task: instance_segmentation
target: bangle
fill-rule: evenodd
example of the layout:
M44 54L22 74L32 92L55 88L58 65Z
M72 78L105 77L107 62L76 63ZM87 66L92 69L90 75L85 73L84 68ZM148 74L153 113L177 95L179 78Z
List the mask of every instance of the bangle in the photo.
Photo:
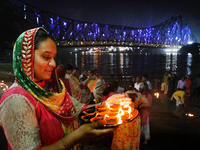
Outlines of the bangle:
M62 140L63 139L60 140L62 145L63 150L66 150L66 148L63 143Z

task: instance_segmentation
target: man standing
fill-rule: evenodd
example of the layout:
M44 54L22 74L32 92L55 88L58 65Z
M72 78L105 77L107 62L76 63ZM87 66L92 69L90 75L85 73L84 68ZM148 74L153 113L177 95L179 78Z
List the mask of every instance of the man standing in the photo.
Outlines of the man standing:
M185 92L187 85L187 84L185 80L185 79L184 75L181 79L180 81L179 79L177 86L177 90L184 90Z
M140 86L141 82L141 78L142 77L138 76L136 78L136 83L134 84L134 88L138 90L139 91Z
M143 74L142 77L142 81L146 82L148 86L148 89L151 90L152 90L152 86L150 82L149 80L148 82L148 78L147 74Z

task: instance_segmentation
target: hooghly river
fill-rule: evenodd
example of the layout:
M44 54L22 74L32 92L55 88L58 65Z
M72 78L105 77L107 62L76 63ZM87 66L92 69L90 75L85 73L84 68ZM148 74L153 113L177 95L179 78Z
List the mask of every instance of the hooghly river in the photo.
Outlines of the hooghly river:
M132 76L140 76L144 73L148 75L150 79L157 78L162 78L165 72L168 72L168 74L172 74L172 73L176 74L178 79L182 76L186 76L190 75L194 79L200 72L200 59L199 55L195 55L190 53L186 54L172 53L151 53L137 54L130 52L112 52L92 53L80 51L75 52L68 49L61 49L60 51L58 47L57 64L63 64L65 65L69 63L79 68L79 73L81 73L84 69L88 69L86 70L97 68L97 72L102 73L106 78L112 74L116 76L122 76L122 78L127 79ZM85 49L87 48L82 48Z

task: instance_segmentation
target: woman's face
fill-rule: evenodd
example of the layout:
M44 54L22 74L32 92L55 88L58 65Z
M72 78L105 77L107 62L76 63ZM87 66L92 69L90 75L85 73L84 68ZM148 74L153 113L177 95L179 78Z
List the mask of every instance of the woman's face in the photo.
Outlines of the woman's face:
M144 83L142 81L140 84L140 88L143 89L144 89Z
M34 81L46 80L51 78L51 76L53 69L56 65L56 63L54 59L56 57L57 51L56 45L52 39L48 38L47 40L40 43L38 47L39 48L35 50L34 68Z

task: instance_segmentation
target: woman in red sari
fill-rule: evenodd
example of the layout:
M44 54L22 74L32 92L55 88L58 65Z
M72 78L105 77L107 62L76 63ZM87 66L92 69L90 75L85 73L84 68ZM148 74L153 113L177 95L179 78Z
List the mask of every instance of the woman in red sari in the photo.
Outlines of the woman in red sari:
M99 123L82 125L80 128L73 132L69 133L67 129L71 123L78 115L81 111L89 106L80 103L68 94L62 81L57 78L55 71L56 64L54 59L56 56L57 50L56 45L52 37L48 34L46 30L42 28L34 28L36 29L31 29L24 32L19 36L15 44L13 54L13 68L16 79L14 83L3 95L0 102L0 125L3 129L5 135L8 142L8 150L22 149L29 150L29 149L46 150L55 150L70 149L78 143L85 140L90 140L97 139L102 135L111 131L113 129L96 129L101 126Z
M148 142L149 139L150 141L150 129L149 122L150 108L152 104L152 94L151 94L149 89L148 88L148 84L145 82L141 82L140 86L140 90L139 90L141 93L143 98L144 97L146 98L148 102L148 106L147 107L143 107L140 109L141 121L141 138L144 138L145 142L144 140L144 144L147 144Z
M118 126L114 132L111 148L111 150L139 150L140 142L140 126L141 122L140 115L138 115L134 120L128 123L123 124L119 126ZM147 106L148 103L146 98L141 96L141 94L135 90L129 90L124 94L129 97L133 100L133 103L132 107L136 109L141 109L139 108L143 107Z

